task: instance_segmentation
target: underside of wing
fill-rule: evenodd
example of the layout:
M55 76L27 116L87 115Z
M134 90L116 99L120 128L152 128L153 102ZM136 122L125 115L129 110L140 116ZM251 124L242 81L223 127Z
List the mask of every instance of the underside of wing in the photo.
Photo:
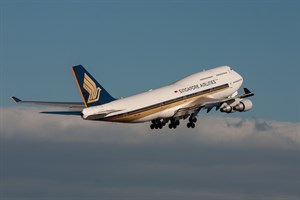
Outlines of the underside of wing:
M85 108L85 106L83 102L56 102L40 101L23 101L18 98L13 96L14 97L11 97L15 103L22 104L34 104L41 105L54 106L59 107L76 108L81 109Z
M230 105L237 104L239 102L244 101L243 99L253 96L254 96L254 92L253 94L249 89L245 88L243 88L244 92L242 95L238 96L239 95L233 96L219 100L211 101L208 102L203 104L202 106L208 110L208 112L214 107L216 107L216 111L217 110L221 107L225 105Z
M176 111L173 117L174 118L183 116L190 115L194 114L195 116L195 112L197 115L200 110L201 110L202 106L195 106L191 107L181 108Z
M244 88L244 94L243 94L239 96L233 96L226 98L217 100L208 98L204 98L200 99L189 106L185 107L186 108L181 108L176 111L173 117L175 118L190 115L197 115L200 111L202 109L206 109L208 114L215 106L216 110L220 109L222 107L228 106L227 109L221 110L221 112L227 112L227 113L236 111L235 110L231 105L236 106L240 103L243 102L247 104L246 106L242 105L240 106L244 106L243 110L236 110L239 111L246 111L249 109L246 107L252 108L252 104L250 100L243 100L243 99L255 95L246 88Z

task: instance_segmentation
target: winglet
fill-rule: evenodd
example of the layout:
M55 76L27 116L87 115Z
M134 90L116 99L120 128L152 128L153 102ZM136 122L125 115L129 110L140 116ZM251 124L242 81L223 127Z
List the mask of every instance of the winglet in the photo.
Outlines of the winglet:
M243 88L245 94L251 94L252 92L247 88Z
M248 88L243 88L244 92L243 96L242 94L240 98L244 98L252 96L254 96L254 92L253 94Z
M23 101L18 98L14 96L11 97L14 102L17 103L22 102L20 101Z

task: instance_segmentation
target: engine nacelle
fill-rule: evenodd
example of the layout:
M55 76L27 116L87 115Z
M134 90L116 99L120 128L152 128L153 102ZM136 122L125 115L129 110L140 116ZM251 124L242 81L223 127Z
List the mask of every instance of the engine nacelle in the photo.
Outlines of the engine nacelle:
M225 105L221 107L220 110L222 112L230 113L233 112L233 108L232 107L228 105Z
M239 103L233 107L233 109L240 112L244 112L249 110L253 108L252 107L253 105L251 100L245 99L247 100L244 100Z

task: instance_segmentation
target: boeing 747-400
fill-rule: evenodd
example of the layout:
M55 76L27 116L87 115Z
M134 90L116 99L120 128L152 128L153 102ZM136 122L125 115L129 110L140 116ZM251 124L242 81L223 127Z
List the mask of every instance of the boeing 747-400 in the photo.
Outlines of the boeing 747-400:
M214 107L222 112L228 113L249 111L252 107L252 101L246 98L255 95L245 87L243 95L238 95L238 90L241 86L243 82L242 76L227 66L223 66L193 74L169 85L135 95L124 98L116 99L109 94L83 66L79 65L72 67L72 71L82 97L83 102L56 102L34 101L23 101L15 97L11 98L17 103L28 103L45 105L71 108L71 110L65 111L41 112L48 114L73 115L79 115L85 120L104 121L111 122L132 123L151 122L150 129L161 129L167 124L170 129L175 128L180 124L180 120L188 119L187 128L194 128L197 121L197 116L200 110L205 110L209 113Z

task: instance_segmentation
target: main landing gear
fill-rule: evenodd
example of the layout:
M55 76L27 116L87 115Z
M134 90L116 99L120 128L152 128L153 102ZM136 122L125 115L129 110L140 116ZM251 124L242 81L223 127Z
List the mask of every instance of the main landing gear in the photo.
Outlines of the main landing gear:
M195 117L190 117L189 120L188 124L187 122L187 127L190 128L195 128L195 123L197 122L197 118Z
M150 126L151 129L162 129L164 125L165 127L166 123L165 122L158 119L157 120L153 120L151 121L152 123Z
M171 122L168 124L169 129L176 129L179 124L180 124L179 119L172 118L170 119L158 119L150 121L152 122L150 126L151 129L161 129L169 122L167 121ZM193 115L189 117L189 122L187 123L187 127L190 128L195 128L195 123L197 122L197 118ZM182 118L185 119L189 116Z
M180 123L179 120L173 120L173 118L170 122L170 124L168 125L170 129L174 128L175 130Z

